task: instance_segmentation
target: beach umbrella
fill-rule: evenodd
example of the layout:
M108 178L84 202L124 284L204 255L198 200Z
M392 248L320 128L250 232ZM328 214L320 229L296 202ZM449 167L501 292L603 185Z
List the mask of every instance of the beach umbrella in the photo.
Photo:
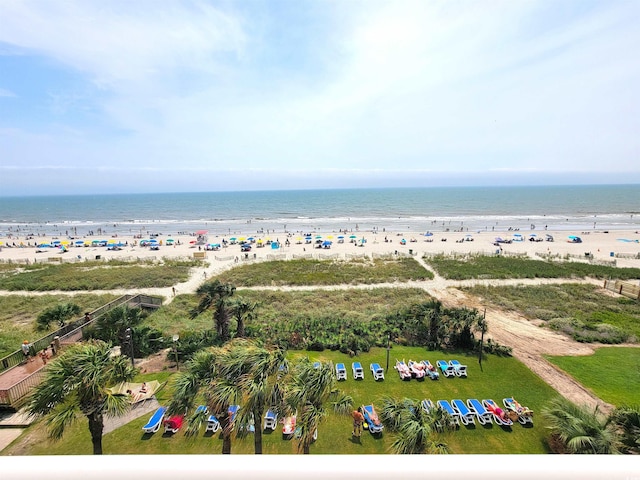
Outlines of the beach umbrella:
M331 239L335 238L331 235L330 235L325 238L329 239Z
M315 237L316 239L320 239L323 237L320 235L316 235Z
M252 242L256 239L253 237L249 237L248 236L247 241Z
M423 235L427 237L433 236L433 233L429 232L427 232Z
M355 235L350 235L349 238L351 239L355 239L358 237Z
M234 242L238 240L237 239L236 237L232 237L231 236L230 241Z
M340 235L336 238L340 239L344 239L344 236L342 235Z
M193 240L188 243L192 244L196 244L197 243L196 240Z
M325 240L322 244L323 247L331 246L332 242L328 240Z
M77 240L75 243L76 246L82 246L86 243L82 240Z

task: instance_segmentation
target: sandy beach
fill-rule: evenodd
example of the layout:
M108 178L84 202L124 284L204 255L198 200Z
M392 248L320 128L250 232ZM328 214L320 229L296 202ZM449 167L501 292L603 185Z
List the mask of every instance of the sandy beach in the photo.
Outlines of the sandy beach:
M421 256L425 254L460 254L478 252L493 254L497 252L526 254L532 258L548 254L562 256L571 255L572 260L588 260L587 254L600 261L607 262L615 260L618 267L640 267L640 232L629 230L602 231L596 230L590 232L552 231L553 241L547 241L545 231L500 231L475 233L461 232L434 233L430 236L392 232L314 232L309 241L303 233L275 232L265 235L254 235L250 251L242 252L240 244L243 236L207 234L205 245L196 245L196 233L154 237L158 244L157 249L139 245L141 239L130 236L106 237L102 236L62 237L43 237L31 238L16 236L2 238L0 248L0 261L11 262L78 261L100 259L140 259L192 257L197 253L204 256L209 263L273 259L290 259L304 255L316 258L345 257L349 254L367 255L400 253ZM124 245L117 249L91 244L95 239ZM53 247L35 247L34 244L51 244L55 241L61 242L67 248ZM328 248L318 248L317 240L333 242ZM220 248L215 250L207 249L206 244L219 244ZM496 243L496 238L510 239L511 243ZM569 236L578 236L582 242L574 243ZM91 246L74 246L79 240ZM272 242L279 242L279 249L272 248Z

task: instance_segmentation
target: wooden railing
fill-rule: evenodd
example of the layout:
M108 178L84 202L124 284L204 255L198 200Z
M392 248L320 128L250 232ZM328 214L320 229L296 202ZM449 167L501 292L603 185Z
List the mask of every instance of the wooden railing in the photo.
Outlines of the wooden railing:
M58 337L62 338L69 335L73 331L89 325L109 311L121 305L126 304L136 307L149 308L159 308L162 304L162 298L148 295L136 294L138 295L125 295L102 306L90 313L93 320L86 321L84 317L74 321L55 331L33 342L32 341L33 351L37 352L49 347L54 338ZM0 360L0 373L20 363L25 359L21 350L18 350Z
M604 288L608 290L613 291L619 294L636 300L640 300L640 285L635 285L629 282L619 281L605 280L604 284Z

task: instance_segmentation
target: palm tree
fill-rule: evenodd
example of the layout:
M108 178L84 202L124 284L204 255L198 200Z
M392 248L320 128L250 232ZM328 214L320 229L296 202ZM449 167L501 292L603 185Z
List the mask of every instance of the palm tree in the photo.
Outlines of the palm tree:
M630 406L625 405L615 409L608 417L607 423L613 425L617 432L619 440L619 449L622 453L629 454L640 454L640 405Z
M346 414L352 409L353 399L336 388L336 381L332 363L321 363L319 367L315 367L307 357L299 361L289 373L285 386L284 401L289 413L297 412L297 425L301 427L300 432L300 439L298 446L299 451L308 454L315 433L321 420L326 416L325 404L330 402L336 412Z
M243 392L243 400L244 412L251 415L255 421L254 444L256 454L262 454L262 430L260 423L267 409L273 408L277 411L282 409L283 392L281 382L281 367L286 366L285 351L281 349L268 349L259 347L247 342L244 346L244 362L249 367L249 371L243 375L240 381L240 386Z
M66 427L81 414L87 417L92 441L94 454L102 454L102 436L104 424L104 416L117 416L127 411L130 405L125 395L111 393L109 387L123 381L131 380L136 373L125 356L112 356L109 344L99 341L94 341L84 344L78 344L71 347L60 357L48 364L46 368L44 381L36 387L31 397L27 409L32 414L46 416L50 437L60 440Z
M251 302L239 297L231 305L231 310L233 315L237 322L236 337L245 337L245 320L252 319L258 304L257 302Z
M420 404L416 400L405 398L399 401L390 397L383 397L382 402L382 407L380 411L380 419L390 431L398 433L391 447L395 453L402 454L448 453L447 445L438 439L439 432L450 429L451 424L445 417L445 413L439 408L433 409L428 412L422 409Z
M233 296L236 287L231 284L223 284L218 280L202 284L195 293L200 297L200 302L197 307L191 311L191 319L195 317L206 310L213 309L213 315L214 321L218 335L222 342L228 341L230 337L229 330L229 325L231 313L227 303L229 297Z
M593 411L577 406L563 397L556 397L542 411L542 415L547 419L552 435L552 443L559 441L560 447L565 449L567 453L588 454L604 454L619 453L617 446L618 441L615 425L599 414L597 406Z
M59 304L40 313L37 318L36 323L37 321L38 330L48 330L51 323L54 323L61 327L65 326L67 320L80 313L81 307L76 304L67 302Z

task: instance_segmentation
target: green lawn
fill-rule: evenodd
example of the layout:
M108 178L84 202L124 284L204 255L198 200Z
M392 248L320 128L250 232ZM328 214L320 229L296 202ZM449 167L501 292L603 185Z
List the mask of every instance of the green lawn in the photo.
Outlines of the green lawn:
M483 360L481 371L476 357L439 352L428 352L422 348L394 346L390 352L390 368L384 381L375 383L368 366L373 361L386 368L386 349L374 349L353 359L338 352L292 352L290 356L307 355L313 360L340 362L347 364L348 380L339 383L340 388L353 397L355 406L372 403L377 406L382 396L389 395L399 398L407 397L419 400L429 398L435 401L442 399L492 398L498 402L507 396L513 396L536 412L557 393L516 359L491 356ZM453 453L509 453L536 454L547 453L545 439L547 432L542 418L536 415L534 428L525 428L517 424L507 431L495 425L488 427L463 427L442 437ZM171 436L159 432L152 435L143 434L141 428L148 420L150 413L104 436L103 443L104 452L108 454L189 454L221 453L221 442L218 433L214 437L202 433L193 438L185 437L183 431ZM359 441L351 438L351 417L330 414L319 428L319 439L311 447L312 454L378 454L389 453L394 434L385 431L382 436L375 438L365 431ZM393 368L396 359L427 359L434 363L440 359L447 360L455 358L468 365L468 378L457 378L402 382ZM30 455L91 454L91 444L86 422L81 420L67 431L61 441L53 442L46 439L33 443ZM281 429L263 436L265 453L296 454L296 442L282 440ZM232 453L253 454L253 435L243 440L237 439L233 442ZM360 361L365 369L365 380L353 381L351 371L352 360ZM162 404L168 404L170 385L156 395ZM156 378L163 381L169 377L168 371L160 374L140 376L146 379ZM29 430L41 428L40 424L34 424ZM3 454L11 454L10 446Z
M640 401L638 390L640 383L640 348L626 347L603 347L597 349L592 356L547 357L549 361L556 365L568 373L584 386L590 389L601 399L616 406L627 405L637 405Z

